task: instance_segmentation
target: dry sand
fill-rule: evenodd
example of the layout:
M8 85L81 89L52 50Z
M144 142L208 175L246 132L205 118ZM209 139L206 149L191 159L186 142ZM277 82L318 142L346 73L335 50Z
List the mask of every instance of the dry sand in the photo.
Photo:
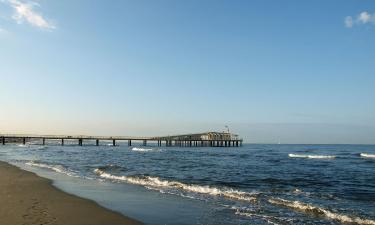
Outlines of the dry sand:
M50 180L40 177L33 173L22 170L16 167L0 161L0 224L3 225L124 225L143 224L117 213L104 208L92 201L81 198L61 191L53 186Z

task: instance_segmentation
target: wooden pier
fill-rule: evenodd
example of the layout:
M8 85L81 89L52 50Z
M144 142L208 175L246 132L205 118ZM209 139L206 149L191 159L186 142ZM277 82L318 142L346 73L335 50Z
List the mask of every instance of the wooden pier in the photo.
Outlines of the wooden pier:
M84 145L84 142L89 140L94 141L96 146L100 146L100 141L110 141L114 147L116 145L116 141L127 141L128 146L132 146L132 142L136 141L141 142L143 146L147 146L147 143L156 143L157 146L176 147L241 147L243 141L238 135L227 132L206 132L204 133L190 134L169 136L147 137L116 136L95 136L75 135L71 136L67 135L24 135L4 134L0 134L0 143L4 145L12 140L17 140L17 142L21 142L25 145L27 141L36 140L41 140L41 145L46 145L46 140L59 140L62 146L64 145L66 140L76 140L78 145L80 146Z

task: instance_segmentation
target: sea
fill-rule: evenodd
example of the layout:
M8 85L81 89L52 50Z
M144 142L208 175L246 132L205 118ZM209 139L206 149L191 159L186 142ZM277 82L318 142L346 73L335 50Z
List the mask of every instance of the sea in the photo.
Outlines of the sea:
M51 141L45 145L35 142L24 145L8 144L0 147L0 159L54 181L53 185L66 192L96 201L100 205L151 225L168 224L203 224L207 225L268 224L360 224L375 225L375 145L325 145L245 144L241 147L216 148L206 147L175 147L141 146L140 142L127 147L127 142L117 142L118 146L112 146L110 142L101 142L101 146L95 146L94 142L88 142L81 146L74 142L66 142L63 147L57 142Z

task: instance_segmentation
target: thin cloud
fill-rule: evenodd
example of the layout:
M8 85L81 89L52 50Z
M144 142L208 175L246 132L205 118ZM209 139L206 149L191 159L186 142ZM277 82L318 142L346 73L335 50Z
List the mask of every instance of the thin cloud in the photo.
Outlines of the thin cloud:
M346 27L350 28L354 26L354 25L369 24L375 25L375 13L371 14L369 12L365 11L362 12L356 16L356 20L355 18L354 20L352 16L347 16L344 21Z
M3 35L8 33L8 31L0 27L0 35Z
M347 16L345 19L345 26L349 28L351 28L353 25L353 18L351 16Z
M36 27L47 30L51 30L56 28L57 27L45 18L39 13L34 10L34 7L39 5L38 3L30 1L24 2L23 0L22 2L17 0L7 0L10 5L14 10L14 14L12 17L16 22L20 24L26 21L26 22L35 27Z
M0 28L0 39L7 38L12 34L11 32L1 27Z

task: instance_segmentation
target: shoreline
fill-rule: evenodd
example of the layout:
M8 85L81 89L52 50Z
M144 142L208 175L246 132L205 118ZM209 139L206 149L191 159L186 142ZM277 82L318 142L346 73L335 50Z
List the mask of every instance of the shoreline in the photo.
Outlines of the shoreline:
M52 185L52 181L46 178L40 177L34 173L21 169L6 162L0 161L0 201L3 205L0 209L0 216L2 223L9 225L27 224L28 225L38 224L49 225L109 225L138 225L143 223L127 217L117 212L112 211L101 206L91 200L86 199L70 194L64 192Z

